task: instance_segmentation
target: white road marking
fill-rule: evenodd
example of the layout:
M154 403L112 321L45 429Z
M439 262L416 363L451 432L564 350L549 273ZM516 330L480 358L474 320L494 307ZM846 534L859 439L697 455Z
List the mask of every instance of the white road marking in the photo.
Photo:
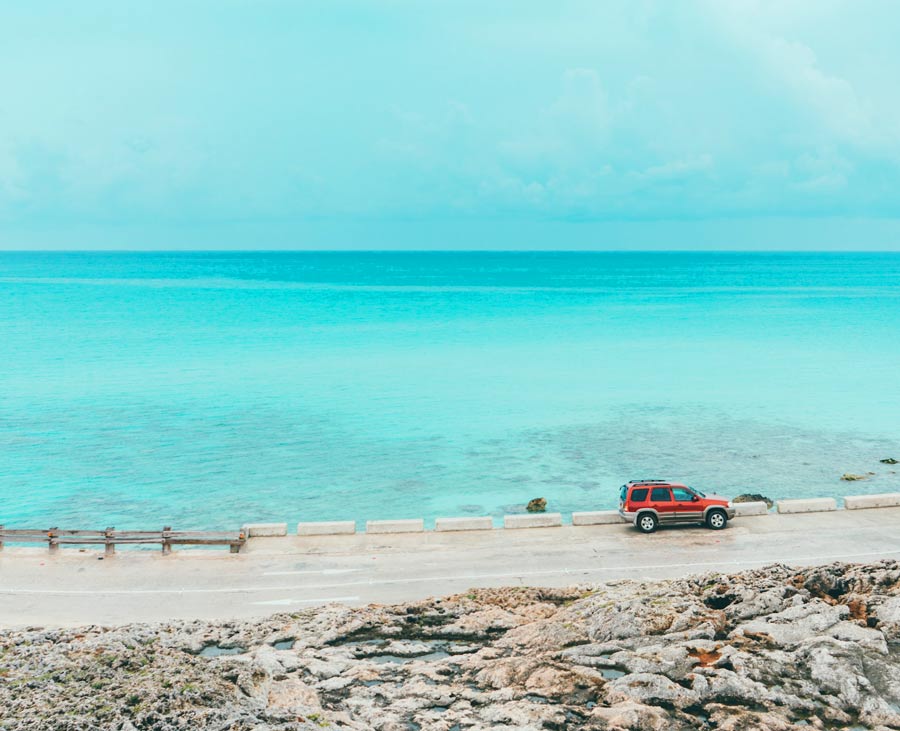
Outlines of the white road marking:
M346 568L348 569L331 569L315 570L279 571L265 572L261 575L268 576L308 575L334 575L357 572L362 569Z
M252 602L253 605L268 606L287 606L295 604L315 603L320 604L339 602L354 602L359 601L359 596L345 596L341 597L336 597L312 599L282 599L256 602Z
M302 576L305 574L320 574L323 576L331 576L335 574L353 574L363 569L316 569L308 571L264 571L262 576Z
M361 581L338 583L256 587L178 588L105 590L103 589L61 590L24 588L20 589L0 588L0 595L45 595L74 596L181 594L237 594L259 592L303 591L354 587L435 582L457 582L499 579L517 579L522 580L541 576L619 572L630 576L640 571L659 569L669 569L718 568L726 566L741 566L786 563L821 562L900 555L900 549L893 550L794 557L787 559L777 557L740 560L658 564L631 566L594 566L572 569L567 568L538 571L531 571L399 578L395 579L372 579Z

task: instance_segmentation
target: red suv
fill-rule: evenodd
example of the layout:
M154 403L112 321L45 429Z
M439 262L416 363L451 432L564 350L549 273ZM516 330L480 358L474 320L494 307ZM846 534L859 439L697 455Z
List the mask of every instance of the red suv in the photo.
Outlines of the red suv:
M621 486L619 512L623 520L634 524L643 533L652 533L661 524L688 523L701 523L714 530L724 529L729 519L734 518L735 512L728 499L715 495L708 495L682 484L661 480L635 480Z

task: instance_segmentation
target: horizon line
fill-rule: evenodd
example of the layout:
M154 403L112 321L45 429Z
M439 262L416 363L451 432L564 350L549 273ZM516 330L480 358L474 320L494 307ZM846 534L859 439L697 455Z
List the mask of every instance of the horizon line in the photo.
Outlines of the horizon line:
M24 249L0 248L0 254L127 254L198 254L202 253L235 254L288 254L311 253L359 254L363 253L454 254L628 254L655 253L682 254L708 253L713 254L900 254L900 247L893 249L766 249L662 248L589 249L585 248L546 249L538 248L457 249L453 248L416 249L412 248L299 248L295 249L285 248L266 249L262 248L193 248L98 248L94 249L58 248Z

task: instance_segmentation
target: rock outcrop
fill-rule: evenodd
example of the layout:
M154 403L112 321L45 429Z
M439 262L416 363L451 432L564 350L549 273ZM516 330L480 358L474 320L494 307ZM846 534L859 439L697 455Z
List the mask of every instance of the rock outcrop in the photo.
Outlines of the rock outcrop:
M565 589L510 588L474 590L465 594L404 605L351 608L336 605L249 622L196 622L55 630L34 629L0 634L0 730L9 731L97 729L136 730L311 731L325 729L364 731L563 730L664 730L693 729L807 731L811 728L900 729L900 565L895 561L865 566L840 564L799 570L777 565L734 575L711 574L663 582L620 581Z
M732 499L732 503L765 502L769 510L773 507L774 503L771 499L761 494L754 494L747 493L736 496Z
M546 499L542 497L538 497L530 500L526 506L526 510L529 512L546 512L547 503Z

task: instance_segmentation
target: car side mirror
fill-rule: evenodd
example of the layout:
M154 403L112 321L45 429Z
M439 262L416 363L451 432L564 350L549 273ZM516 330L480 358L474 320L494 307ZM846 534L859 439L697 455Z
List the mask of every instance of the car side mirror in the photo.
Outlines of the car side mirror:
M699 497L697 495L693 495L691 499L693 503L699 501Z

